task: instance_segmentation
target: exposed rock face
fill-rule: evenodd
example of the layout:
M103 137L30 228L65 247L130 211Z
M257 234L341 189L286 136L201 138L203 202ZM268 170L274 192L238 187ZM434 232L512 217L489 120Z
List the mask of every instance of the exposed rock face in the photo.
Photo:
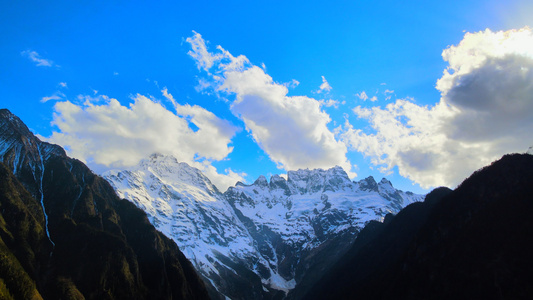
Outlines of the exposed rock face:
M200 171L169 156L154 154L135 167L126 170L109 172L103 175L115 188L121 197L128 199L147 212L151 222L166 235L174 239L184 253L193 263L198 271L217 289L219 294L235 299L283 298L300 283L306 274L323 272L346 251L365 224L372 220L381 220L388 213L395 213L408 204L422 200L423 196L396 190L387 179L377 183L371 177L359 182L352 182L342 168L289 171L286 179L276 174L268 180L262 175L251 185L238 183L221 194ZM314 276L305 281L312 285Z
M175 243L157 231L148 221L146 214L128 201L119 199L109 183L93 173L81 162L67 157L62 147L43 142L33 135L21 120L3 108L0 113L0 251L3 259L0 268L0 287L18 299L83 299L207 299L207 292L203 283L196 274L192 265L179 250Z

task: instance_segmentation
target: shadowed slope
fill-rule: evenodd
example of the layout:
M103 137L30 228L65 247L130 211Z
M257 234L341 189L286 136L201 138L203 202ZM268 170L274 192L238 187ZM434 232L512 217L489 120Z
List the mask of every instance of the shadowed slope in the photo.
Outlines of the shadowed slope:
M372 239L349 252L333 272L326 274L320 285L307 294L308 299L320 299L326 296L338 299L451 299L459 298L476 299L525 299L533 294L532 281L533 255L529 248L533 243L533 222L530 215L533 208L533 155L505 155L501 160L476 172L451 193L440 190L435 191L427 197L425 202L412 204L403 210Z

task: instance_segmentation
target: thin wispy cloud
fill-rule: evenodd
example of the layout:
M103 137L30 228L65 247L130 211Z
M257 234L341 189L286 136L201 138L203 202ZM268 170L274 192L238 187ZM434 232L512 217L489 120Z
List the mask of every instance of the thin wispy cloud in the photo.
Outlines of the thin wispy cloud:
M49 101L56 101L65 99L65 97L66 97L64 93L58 91L56 92L50 96L46 96L41 98L40 102L43 103L45 103Z
M327 107L331 107L338 108L340 104L345 104L345 102L343 101L341 102L337 100L331 99L327 99L329 100L319 100L319 101L323 106Z
M36 67L37 66L49 67L56 66L52 60L47 59L43 58L35 51L30 50L26 50L21 52L22 56L26 57L35 63L36 63Z
M288 88L295 88L301 83L298 80L292 79L290 82L282 84Z
M394 90L391 90L387 89L384 91L385 99L385 100L389 100L391 99L393 94L394 94Z

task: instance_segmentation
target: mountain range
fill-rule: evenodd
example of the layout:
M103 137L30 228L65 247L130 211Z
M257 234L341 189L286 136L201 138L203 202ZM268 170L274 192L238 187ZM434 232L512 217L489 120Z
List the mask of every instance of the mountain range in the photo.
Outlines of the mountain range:
M112 185L120 196L131 201L146 212L150 221L157 229L174 240L200 273L217 291L211 297L223 296L235 299L285 298L289 292L301 283L310 285L346 251L356 238L359 231L371 220L381 220L387 213L396 213L408 204L423 200L423 196L396 190L388 180L384 179L377 183L371 176L356 183L351 181L342 168L289 171L286 178L274 174L269 181L262 175L251 185L239 183L222 193L197 169L178 161L172 156L154 154L130 169L110 171L103 175Z
M396 190L386 178L378 182L371 177L355 182L340 168L289 171L287 176L260 177L252 184L238 183L224 192L219 191L200 171L170 156L154 154L130 169L109 171L100 177L78 160L68 157L61 147L43 142L33 135L22 121L5 109L0 109L0 299L415 299L530 299L533 294L533 251L533 222L530 216L533 206L533 153L507 155L473 174L454 190L441 187L424 196Z

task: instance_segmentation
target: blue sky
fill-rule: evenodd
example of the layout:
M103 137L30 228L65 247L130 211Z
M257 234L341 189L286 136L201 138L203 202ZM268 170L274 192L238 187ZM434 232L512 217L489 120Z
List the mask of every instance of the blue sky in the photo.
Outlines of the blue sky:
M140 1L96 1L81 4L73 1L34 2L26 1L3 1L0 5L0 106L8 108L44 139L61 144L74 156L86 162L98 173L115 167L127 167L151 151L167 152L202 169L221 187L236 179L252 182L260 175L282 173L295 168L327 168L339 163L356 181L372 174L377 180L386 177L401 189L424 193L436 185L456 185L471 172L508 152L525 151L533 142L525 132L533 128L527 109L532 104L529 67L533 54L530 43L533 14L533 6L525 1L411 1L407 4L394 1L337 1L329 3L314 1L159 1L155 3ZM227 66L241 56L246 62L237 68ZM500 94L488 92L495 81ZM508 83L497 78L517 79ZM201 65L211 58L212 66ZM442 52L451 48L445 59ZM508 72L502 75L493 70Z

